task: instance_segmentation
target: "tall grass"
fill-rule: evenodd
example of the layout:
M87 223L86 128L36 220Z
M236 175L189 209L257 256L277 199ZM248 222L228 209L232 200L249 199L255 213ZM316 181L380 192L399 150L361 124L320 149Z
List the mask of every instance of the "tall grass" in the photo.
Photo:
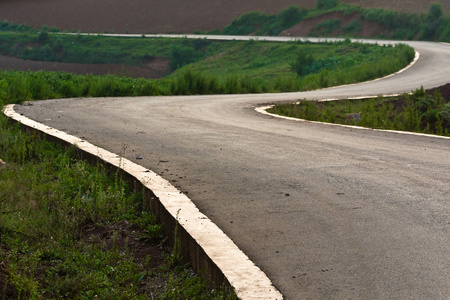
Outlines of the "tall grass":
M197 276L187 265L173 265L168 258L162 259L155 257L137 258L131 244L137 240L141 243L157 245L163 241L162 229L155 217L146 212L140 193L132 190L115 174L108 173L102 165L91 165L79 159L74 149L64 149L48 142L33 134L28 134L21 130L19 125L12 125L2 113L0 117L0 158L8 164L0 166L0 277L0 294L2 299L150 299L154 297L165 299L191 298L200 299L235 299L235 295L227 289L218 289ZM124 228L129 231L124 237ZM87 234L86 228L92 229Z
M345 100L326 102L316 102L302 101L298 104L288 104L278 105L268 111L273 113L293 117L314 121L319 121L333 123L362 126L372 128L418 132L449 136L450 134L450 99L444 99L438 91L432 95L426 92L422 88L415 91L411 94L405 94L396 98L383 98L356 100Z
M36 99L48 99L66 97L105 97L210 94L224 94L295 91L315 89L333 85L357 82L376 78L397 71L409 63L414 56L414 50L406 45L383 46L359 44L346 41L337 43L313 44L299 42L287 43L265 43L254 41L242 43L233 43L227 54L213 56L206 60L185 66L176 71L169 77L157 80L149 80L141 78L118 77L111 75L100 76L45 72L0 71L0 102L10 103ZM305 72L299 72L291 67L303 55L309 55L310 59L303 65ZM258 57L252 57L255 52L260 52Z

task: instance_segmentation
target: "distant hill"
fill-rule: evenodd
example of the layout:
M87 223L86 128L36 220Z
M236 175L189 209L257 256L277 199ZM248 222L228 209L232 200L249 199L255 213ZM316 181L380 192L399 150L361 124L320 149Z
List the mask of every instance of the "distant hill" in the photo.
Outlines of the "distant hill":
M14 23L28 25L40 28L43 24L52 27L57 27L62 30L90 32L143 33L191 33L196 30L205 31L221 28L227 25L235 18L247 12L257 10L272 14L276 13L290 5L303 6L307 8L313 8L317 0L247 0L243 1L235 0L131 0L28 0L1 0L0 5L0 20L7 20ZM385 8L405 12L426 13L434 0L342 0L340 1L359 5L363 7ZM443 12L450 15L450 0L441 0Z

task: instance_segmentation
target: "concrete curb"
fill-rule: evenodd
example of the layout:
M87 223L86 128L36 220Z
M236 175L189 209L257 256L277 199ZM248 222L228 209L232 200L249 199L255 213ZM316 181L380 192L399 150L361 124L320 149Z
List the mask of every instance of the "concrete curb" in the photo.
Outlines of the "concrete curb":
M284 116L278 115L267 112L267 110L274 107L276 105L268 105L264 106L255 108L256 111L262 114L277 118L300 122L305 122L317 124L321 124L331 126L335 126L363 130L370 130L375 131L395 133L400 134L420 136L444 139L450 140L450 137L436 135L419 133L404 131L377 129L359 126L330 123L325 122L313 121L302 119ZM367 96L365 97L361 97L347 98L350 99L356 99L373 98L377 96ZM318 100L321 101L338 101L338 99L326 99L324 100ZM397 96L399 95L387 95L384 97Z
M235 245L231 239L206 216L202 214L191 200L159 175L135 163L89 143L81 139L32 120L15 112L14 105L7 105L2 112L11 119L18 122L28 130L42 133L48 138L67 145L74 145L83 157L101 161L114 168L119 168L128 180L134 181L135 185L142 185L145 190L145 199L152 210L164 224L166 228L174 228L178 223L178 229L181 253L184 258L189 259L193 267L197 272L201 272L211 279L217 281L225 281L229 283L236 293L239 299L283 299L282 295L272 284L269 278Z

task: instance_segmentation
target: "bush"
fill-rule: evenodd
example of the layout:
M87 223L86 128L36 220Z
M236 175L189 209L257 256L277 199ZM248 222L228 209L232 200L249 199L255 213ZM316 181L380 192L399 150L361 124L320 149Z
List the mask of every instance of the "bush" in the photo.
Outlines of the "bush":
M190 46L180 45L173 45L171 51L171 56L170 67L172 71L176 70L178 68L188 64L196 61L201 57L201 53Z
M341 24L341 21L338 19L329 19L323 21L314 27L313 31L312 29L313 34L325 35L325 36L330 34L335 30L339 28Z
M296 59L292 62L290 66L292 71L294 71L298 76L302 76L306 75L310 73L310 68L314 61L313 56L305 50L301 50L301 51L297 53L297 55Z
M360 21L356 20L352 20L350 23L345 26L342 27L342 29L343 33L348 34L352 34L354 33L362 30L362 27Z
M339 1L337 0L317 0L316 4L316 8L321 9L325 9L325 10L334 8L335 7L339 4Z
M224 34L235 35L246 35L252 33L256 31L264 25L274 21L275 16L269 16L261 12L255 11L244 14L238 18L233 20L230 25L226 26L223 31Z
M300 23L305 16L307 12L308 11L304 8L300 9L299 7L295 6L289 6L289 7L280 11L278 15L278 20L282 27L287 28L288 28L296 24Z
M49 39L48 28L45 27L44 26L38 36L38 40L41 44L45 44L47 43Z

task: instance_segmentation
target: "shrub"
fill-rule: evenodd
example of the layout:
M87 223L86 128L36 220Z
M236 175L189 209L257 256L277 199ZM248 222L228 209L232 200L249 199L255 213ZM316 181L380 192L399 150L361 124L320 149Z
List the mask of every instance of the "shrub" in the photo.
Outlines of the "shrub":
M345 26L342 27L342 29L343 33L347 34L351 34L355 32L361 31L362 29L362 27L360 21L356 20L352 20L350 23Z
M264 25L269 23L269 21L273 21L274 16L269 16L261 12L255 11L244 14L238 18L233 20L230 25L226 26L223 31L224 34L235 35L246 35L254 32Z
M38 36L38 41L42 44L46 44L48 42L49 38L48 29L47 27L43 27L41 31Z
M336 7L339 3L339 1L337 0L317 0L316 4L316 8L321 9L330 9Z
M193 47L189 46L181 45L173 45L171 51L171 56L170 67L172 71L176 70L178 68L188 64L194 62L200 58L201 54L200 52L196 51Z
M307 52L307 51L302 49L302 50L297 53L297 55L296 59L292 62L290 66L292 71L294 71L298 76L302 76L306 75L310 72L310 68L312 64L314 61L312 54L308 53Z
M308 11L304 8L300 9L299 7L295 6L289 6L289 7L280 11L278 15L278 20L282 27L287 28L291 27L295 24L300 23L305 16L307 12Z
M316 25L312 31L314 34L327 35L331 34L334 30L338 29L341 24L341 21L338 19L329 19L323 21L317 25Z

